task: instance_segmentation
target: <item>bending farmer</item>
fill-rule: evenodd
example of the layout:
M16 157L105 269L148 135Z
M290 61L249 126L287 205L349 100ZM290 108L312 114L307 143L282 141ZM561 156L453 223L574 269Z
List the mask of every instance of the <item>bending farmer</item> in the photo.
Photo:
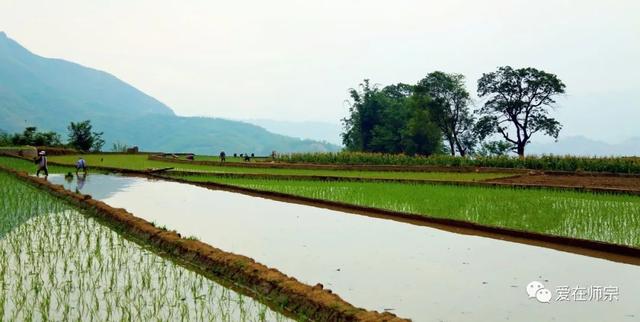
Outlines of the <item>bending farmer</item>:
M86 162L83 158L81 155L76 163L76 174L78 174L79 170L81 170L82 169L84 174L86 175L87 173L87 169Z

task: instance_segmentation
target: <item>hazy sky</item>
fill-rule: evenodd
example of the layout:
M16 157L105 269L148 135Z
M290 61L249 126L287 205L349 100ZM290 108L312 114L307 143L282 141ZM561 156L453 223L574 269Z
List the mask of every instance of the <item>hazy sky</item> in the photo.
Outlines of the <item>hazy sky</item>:
M121 0L101 1L79 0L36 1L24 0L0 0L0 29L35 53L48 57L62 58L109 72L164 102L181 115L202 115L239 119L262 118L281 120L311 120L336 122L346 114L347 89L355 86L364 78L383 84L402 82L413 83L435 69L467 75L469 91L475 93L477 80L483 72L493 71L499 65L531 66L557 74L567 85L567 95L562 99L556 115L565 125L564 135L580 134L612 141L640 135L640 0L578 0L392 1L362 0L301 1Z

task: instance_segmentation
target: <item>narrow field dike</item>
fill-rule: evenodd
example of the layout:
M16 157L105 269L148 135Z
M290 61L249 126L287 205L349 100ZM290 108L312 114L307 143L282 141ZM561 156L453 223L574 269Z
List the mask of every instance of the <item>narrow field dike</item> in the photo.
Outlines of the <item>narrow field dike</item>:
M2 220L1 252L3 264L1 274L6 291L0 298L1 317L9 319L62 319L91 316L95 319L133 319L144 320L150 317L164 317L168 320L207 320L211 317L225 321L248 320L287 320L278 311L299 320L370 321L403 321L391 313L380 313L357 308L320 286L312 287L256 262L250 258L225 252L193 239L182 238L178 233L159 228L120 209L113 208L88 196L71 192L49 182L4 168L0 168L0 179L3 191ZM200 273L230 285L244 296L191 272L177 267L172 269L168 260L150 258L154 255L83 216L62 200L51 196L46 190L95 215L123 233L194 267ZM16 265L32 265L23 271L27 275L15 275ZM269 305L265 306L244 295L250 295ZM26 309L35 305L39 311ZM87 245L80 248L70 245ZM25 241L28 248L21 247ZM34 277L29 272L40 274Z

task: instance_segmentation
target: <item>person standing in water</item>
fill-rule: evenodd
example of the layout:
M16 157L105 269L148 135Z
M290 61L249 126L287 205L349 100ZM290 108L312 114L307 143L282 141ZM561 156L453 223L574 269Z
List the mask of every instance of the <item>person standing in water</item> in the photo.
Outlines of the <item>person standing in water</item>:
M40 151L38 155L39 155L39 157L36 161L37 165L37 169L36 176L39 177L40 172L44 170L44 175L46 179L48 176L48 165L47 161L46 152L44 151Z
M81 155L76 163L76 175L78 174L79 170L81 170L82 169L85 176L86 176L87 172L87 167L86 162L83 158Z

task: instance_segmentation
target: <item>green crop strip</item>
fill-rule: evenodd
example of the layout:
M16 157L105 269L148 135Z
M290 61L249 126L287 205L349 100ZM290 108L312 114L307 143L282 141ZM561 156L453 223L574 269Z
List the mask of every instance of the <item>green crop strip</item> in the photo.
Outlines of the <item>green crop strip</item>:
M0 287L0 321L65 320L134 320L201 321L205 320L222 321L263 321L286 320L286 318L253 299L239 294L157 255L130 241L79 212L61 200L21 182L7 174L0 172Z
M516 229L555 235L594 240L638 247L640 246L640 197L634 196L599 194L543 189L531 189L451 186L445 185L386 183L309 181L224 178L207 178L208 181L261 190L278 192L299 196L424 215L468 221L486 225ZM193 176L185 179L201 182L203 177Z
M514 175L507 173L486 173L466 172L462 173L452 172L408 172L374 171L328 170L264 168L254 168L190 164L148 160L146 155L104 155L85 155L84 157L90 167L95 166L115 167L125 169L142 170L150 168L163 168L172 167L176 170L195 171L215 173L254 174L262 174L292 176L298 175L319 176L333 176L338 177L361 178L402 179L435 180L478 181ZM78 156L52 156L49 160L71 165L75 164Z
M612 172L621 173L640 173L640 157L588 157L551 155L535 156L528 156L522 159L516 156L464 157L444 155L420 156L412 156L400 154L392 154L357 152L338 152L336 153L300 153L286 154L279 157L280 161L299 163L344 164L389 165L415 165L448 166L494 167L505 168L519 168L543 170L577 171Z

